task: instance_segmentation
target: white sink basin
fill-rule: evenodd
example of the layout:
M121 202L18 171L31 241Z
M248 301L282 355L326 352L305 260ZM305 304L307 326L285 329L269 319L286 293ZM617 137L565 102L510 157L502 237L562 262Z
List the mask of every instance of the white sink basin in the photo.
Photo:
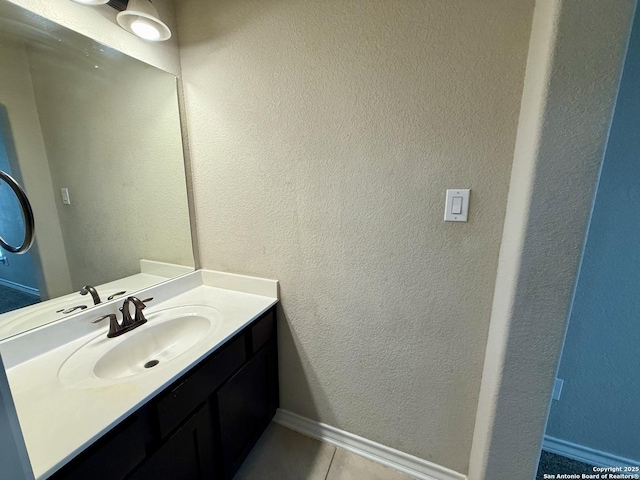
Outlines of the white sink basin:
M106 352L95 364L94 372L97 377L111 379L122 378L143 373L148 369L171 360L192 347L205 335L211 325L208 319L202 316L193 315L177 318L173 318L143 330L130 332L130 336L125 335L121 342Z
M105 330L75 351L61 366L58 372L58 377L63 384L74 387L87 388L130 380L141 375L148 375L158 371L182 358L200 354L199 348L207 337L215 333L221 323L221 314L216 308L204 306L184 306L163 310L147 315L147 323L118 337L107 339Z

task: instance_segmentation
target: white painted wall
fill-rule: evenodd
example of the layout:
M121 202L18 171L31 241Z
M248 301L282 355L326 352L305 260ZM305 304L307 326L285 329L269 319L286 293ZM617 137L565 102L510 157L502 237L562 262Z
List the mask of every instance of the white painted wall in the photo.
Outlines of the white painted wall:
M43 298L52 298L71 292L71 282L59 219L55 205L55 199L32 83L27 55L23 46L0 41L0 101L6 108L19 166L19 177L28 195L34 211L36 226L36 243L31 251L35 261L39 263L42 270L37 284Z
M121 28L116 21L116 10L106 5L98 6L85 6L69 0L9 0L10 2L20 6L34 13L80 33L99 42L175 75L179 75L179 56L176 31L173 0L154 0L154 4L158 10L161 19L169 26L173 33L172 38L165 42L148 42L133 35Z
M188 122L201 266L281 280L280 355L281 404L284 408L462 472L467 471L515 138L534 1L489 0L484 2L355 0L351 1L182 0L177 5L186 111ZM468 224L443 223L445 188L467 187L473 190Z
M538 0L536 4L505 222L471 456L469 480L523 479L534 478L555 375L595 185L606 142L635 4L634 0L603 2L596 0Z

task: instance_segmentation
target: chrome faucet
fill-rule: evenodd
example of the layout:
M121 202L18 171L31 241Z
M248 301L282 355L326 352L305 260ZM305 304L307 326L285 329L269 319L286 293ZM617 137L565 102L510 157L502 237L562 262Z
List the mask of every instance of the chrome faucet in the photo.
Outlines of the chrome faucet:
M81 289L79 293L82 295L86 295L90 293L93 299L94 305L97 305L101 303L101 300L97 291L94 286L86 285L81 288Z
M104 315L92 321L92 323L97 323L108 318L110 319L110 327L107 336L109 338L116 337L136 328L147 322L147 320L141 311L146 307L145 303L154 299L152 298L148 298L144 300L141 300L133 296L128 296L125 300L122 307L119 309L122 313L122 321L118 322L116 314L113 313ZM131 317L130 306L132 302L135 308L135 313L133 318Z

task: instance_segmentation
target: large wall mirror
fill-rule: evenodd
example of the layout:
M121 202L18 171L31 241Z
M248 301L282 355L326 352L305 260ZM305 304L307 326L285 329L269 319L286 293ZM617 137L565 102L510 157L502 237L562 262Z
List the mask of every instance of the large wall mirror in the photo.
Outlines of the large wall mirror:
M2 0L0 4L0 167L22 184L31 202L35 216L36 240L32 249L23 256L0 251L0 339L94 306L96 299L90 294L79 294L84 285L94 286L103 301L190 271L194 267L176 83L175 77ZM6 184L0 185L0 234L13 245L21 243L24 226L18 202Z

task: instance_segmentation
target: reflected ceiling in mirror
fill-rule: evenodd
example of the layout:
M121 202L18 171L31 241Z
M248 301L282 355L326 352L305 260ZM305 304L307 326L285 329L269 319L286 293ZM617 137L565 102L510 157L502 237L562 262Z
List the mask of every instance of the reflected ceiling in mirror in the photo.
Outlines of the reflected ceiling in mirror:
M32 249L22 256L0 251L0 339L94 306L94 296L79 294L84 285L95 286L102 302L111 296L121 296L194 269L176 82L175 77L2 0L0 2L0 169L9 173L25 188L35 214L36 241ZM24 227L18 204L7 185L0 185L0 234L10 243L20 243Z

